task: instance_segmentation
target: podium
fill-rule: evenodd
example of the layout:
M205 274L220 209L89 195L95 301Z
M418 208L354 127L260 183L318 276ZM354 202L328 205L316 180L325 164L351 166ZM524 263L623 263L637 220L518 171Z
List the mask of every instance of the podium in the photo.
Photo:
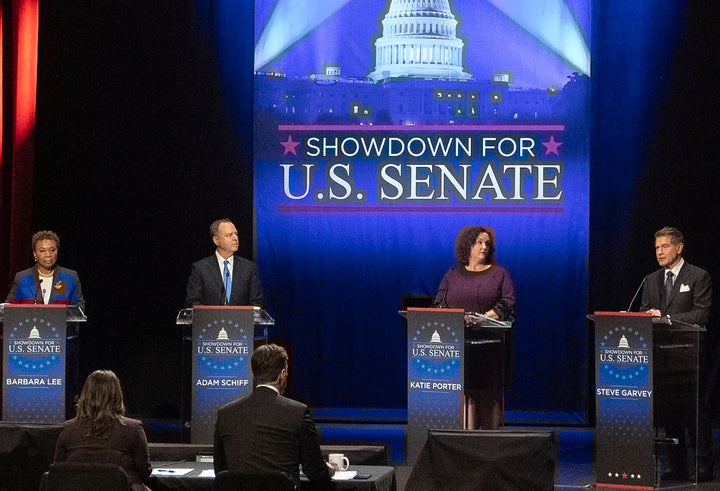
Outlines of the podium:
M442 308L410 308L401 312L407 319L408 417L406 437L406 462L413 463L420 453L427 438L429 429L466 429L471 419L468 414L465 395L466 383L466 370L465 361L468 350L499 350L501 359L496 368L500 371L501 385L506 379L505 343L507 334L512 326L510 322L492 320L475 313L466 312L462 309ZM472 324L466 327L466 319L475 320Z
M653 489L658 485L656 448L658 444L678 444L671 439L661 438L656 428L664 426L668 418L678 417L671 408L680 401L697 405L698 401L700 336L705 329L696 325L674 322L645 313L597 312L589 318L594 322L595 345L596 413L594 480L598 488L622 486L627 489Z
M2 377L2 420L6 422L55 424L63 422L74 415L74 404L78 389L79 323L86 322L86 316L80 307L54 304L4 304L0 310L0 322L2 322L3 354Z
M274 324L274 320L262 308L250 306L197 306L190 309L182 309L175 320L178 325L191 326L190 342L191 346L191 386L190 439L192 444L212 444L214 427L217 408L239 397L252 390L252 378L250 361L257 330L262 330L263 335L259 338L267 340L267 326Z

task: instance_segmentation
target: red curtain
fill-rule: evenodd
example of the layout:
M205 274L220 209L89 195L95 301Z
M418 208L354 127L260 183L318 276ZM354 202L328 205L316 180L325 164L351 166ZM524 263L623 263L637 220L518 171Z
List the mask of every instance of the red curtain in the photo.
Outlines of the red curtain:
M4 301L13 273L28 264L29 244L32 233L33 173L38 45L39 0L0 0L0 180L0 301Z

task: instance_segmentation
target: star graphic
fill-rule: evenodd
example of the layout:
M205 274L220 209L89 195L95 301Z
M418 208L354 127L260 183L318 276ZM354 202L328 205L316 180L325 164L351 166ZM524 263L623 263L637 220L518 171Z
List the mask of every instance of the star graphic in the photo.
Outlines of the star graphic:
M299 142L292 141L292 137L293 136L289 135L287 141L282 141L279 143L283 146L284 150L283 155L287 155L288 153L292 153L293 155L297 155L297 151L296 148L299 144Z
M545 155L549 155L553 153L558 156L559 156L558 148L562 145L562 142L557 142L554 140L554 136L551 135L550 140L547 142L542 142L542 145L546 147L546 151Z

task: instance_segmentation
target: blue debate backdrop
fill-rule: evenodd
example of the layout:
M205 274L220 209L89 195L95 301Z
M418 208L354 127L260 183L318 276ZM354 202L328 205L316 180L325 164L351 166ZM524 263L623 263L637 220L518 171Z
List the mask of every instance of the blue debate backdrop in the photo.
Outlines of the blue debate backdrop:
M433 294L444 272L454 264L454 237L467 224L489 225L497 232L497 260L512 273L518 297L514 383L506 403L510 411L561 412L566 419L582 420L586 379L586 313L589 213L590 1L416 1L255 1L254 183L258 261L271 314L276 318L276 335L291 346L294 354L292 391L318 407L403 408L406 404L406 332L399 311L403 294ZM229 17L242 14L225 4ZM224 40L233 40L226 23Z
M515 382L510 409L580 412L576 397L584 383L585 323L587 280L589 161L589 6L587 2L523 2L419 1L353 1L319 2L303 1L255 2L255 191L258 262L266 284L268 304L282 337L296 350L294 389L322 407L401 407L405 405L406 355L404 324L397 312L404 294L434 293L443 274L454 262L454 236L464 224L483 224L496 228L498 260L509 269L517 285L518 308Z

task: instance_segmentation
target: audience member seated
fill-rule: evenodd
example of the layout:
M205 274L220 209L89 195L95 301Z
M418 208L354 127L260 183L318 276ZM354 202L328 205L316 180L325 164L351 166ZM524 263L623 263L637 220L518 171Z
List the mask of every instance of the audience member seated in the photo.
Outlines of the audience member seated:
M252 351L251 363L255 387L252 393L220 408L217 416L214 439L214 469L216 475L225 470L235 470L245 473L272 472L289 474L299 486L299 464L307 477L316 487L330 484L334 469L323 460L316 429L307 406L283 396L288 377L288 356L285 349L274 344L265 344Z
M101 463L116 464L123 468L127 474L133 491L151 491L142 481L147 481L151 473L148 445L145 433L140 421L124 417L125 409L120 381L111 370L97 370L89 375L85 382L78 401L76 418L70 420L65 423L56 445L55 462Z

